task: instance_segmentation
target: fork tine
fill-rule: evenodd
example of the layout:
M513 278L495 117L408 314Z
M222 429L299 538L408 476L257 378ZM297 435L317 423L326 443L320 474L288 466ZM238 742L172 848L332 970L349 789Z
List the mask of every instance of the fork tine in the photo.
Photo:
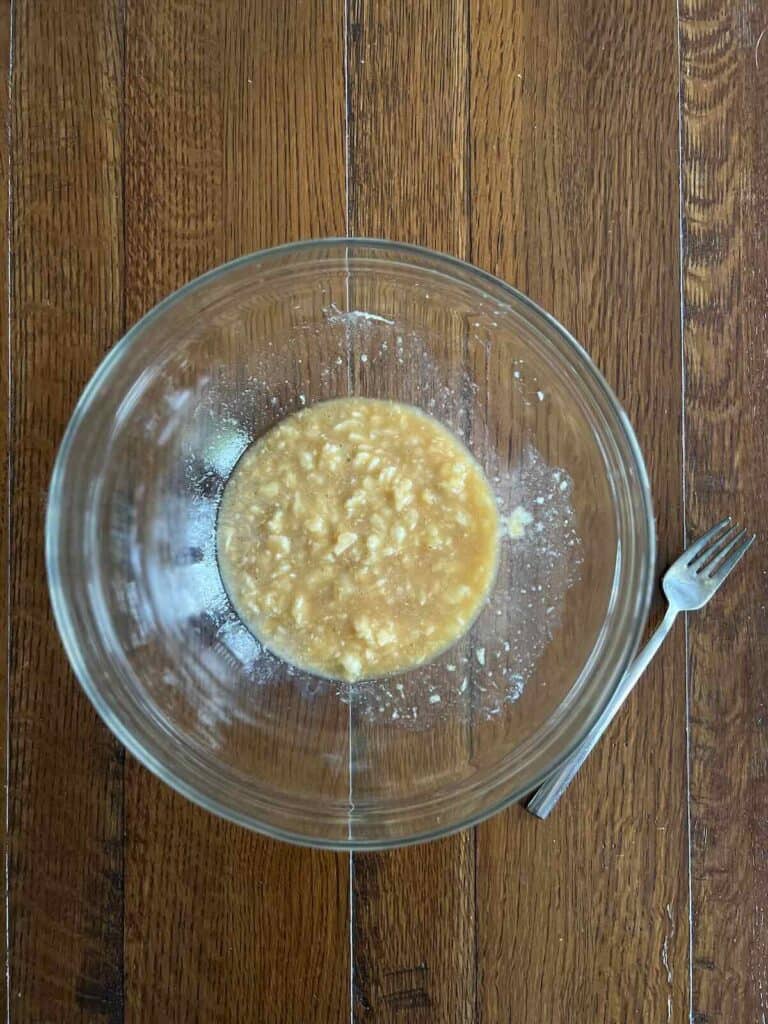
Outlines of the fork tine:
M747 535L746 529L742 529L735 526L721 540L727 539L728 543L722 544L720 540L707 555L698 561L703 562L709 559L706 565L702 565L698 570L699 574L703 574L712 577L717 569L724 561L727 555L738 545L742 542Z
M702 572L708 567L708 563L712 563L720 560L721 555L729 551L745 532L737 524L733 524L721 535L706 548L698 556L688 567L697 572Z
M719 586L726 578L752 545L756 538L755 534L743 541L741 545L723 562L718 564L717 570L709 574L715 583Z
M686 565L690 566L696 558L699 553L716 537L720 534L725 527L730 525L732 517L728 516L708 531L687 549L688 558Z

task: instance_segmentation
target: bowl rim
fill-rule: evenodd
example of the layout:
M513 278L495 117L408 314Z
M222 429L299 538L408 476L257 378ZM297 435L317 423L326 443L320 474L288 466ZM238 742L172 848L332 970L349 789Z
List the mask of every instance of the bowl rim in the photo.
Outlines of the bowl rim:
M71 415L57 451L46 503L45 532L45 560L50 598L59 635L77 680L103 721L123 746L156 776L192 802L215 815L269 837L305 847L352 852L403 847L437 839L477 825L531 793L576 750L605 709L636 652L647 618L653 591L657 542L650 481L639 442L626 411L584 347L555 317L510 283L463 259L412 243L360 236L333 236L296 241L253 251L209 269L167 295L137 320L109 350L86 384ZM639 546L639 593L626 647L614 670L614 676L571 743L552 763L541 769L522 791L512 791L490 806L444 826L393 839L323 838L268 824L226 806L197 789L145 747L104 700L83 659L75 630L71 629L69 612L58 568L58 529L66 463L79 427L101 385L113 367L153 321L187 295L235 269L269 259L337 247L378 250L427 260L453 275L467 275L500 291L545 323L569 346L583 369L606 400L630 454L643 513L637 524L644 534Z

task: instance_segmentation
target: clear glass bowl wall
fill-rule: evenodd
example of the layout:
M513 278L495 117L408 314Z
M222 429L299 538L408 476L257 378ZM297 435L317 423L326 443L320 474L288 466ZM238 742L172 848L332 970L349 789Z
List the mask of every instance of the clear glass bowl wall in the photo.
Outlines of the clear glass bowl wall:
M58 457L49 501L47 555L54 610L71 662L98 712L129 750L167 782L213 812L273 835L313 845L360 848L393 845L436 836L478 820L521 796L572 749L600 712L635 649L647 611L654 554L653 521L644 464L627 419L583 351L557 323L510 287L467 265L420 249L372 241L331 240L272 249L219 268L174 294L138 323L105 360L79 403ZM494 484L504 516L521 504L534 511L545 481L568 498L568 521L547 523L549 554L505 540L497 585L470 635L435 662L384 682L336 683L293 670L264 650L240 623L221 586L215 557L215 514L227 476L245 448L284 415L315 401L351 394L394 399L418 405L461 435ZM558 595L551 606L528 593Z

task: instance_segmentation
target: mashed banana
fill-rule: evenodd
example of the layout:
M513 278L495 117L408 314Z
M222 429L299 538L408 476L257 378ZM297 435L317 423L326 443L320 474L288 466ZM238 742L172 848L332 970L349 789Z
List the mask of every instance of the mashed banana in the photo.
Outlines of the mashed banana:
M406 669L430 659L463 635L477 615L495 578L499 525L495 501L483 472L464 446L438 422L412 407L389 401L349 398L315 404L281 421L245 452L227 483L220 508L217 532L218 559L224 584L242 620L267 647L296 666L326 676L352 681Z

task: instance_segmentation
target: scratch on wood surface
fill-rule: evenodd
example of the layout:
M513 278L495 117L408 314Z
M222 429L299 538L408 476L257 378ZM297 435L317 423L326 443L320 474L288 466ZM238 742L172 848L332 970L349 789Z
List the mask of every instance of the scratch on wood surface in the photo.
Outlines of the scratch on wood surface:
M755 914L753 929L753 940L757 968L756 975L758 1006L760 1013L760 1024L768 1024L768 957L766 957L766 932L765 928L766 920L765 908L756 903L754 910Z
M764 28L761 32L757 40L754 51L755 66L759 71L759 60L758 51L763 38L768 30L768 28Z
M671 904L667 903L665 908L667 917L669 921L669 927L664 936L661 952L661 961L666 973L667 982L670 989L667 996L667 1018L668 1024L672 1020L673 1004L673 970L669 955L670 943L674 936L675 932L674 918Z
M662 947L661 956L662 963L665 969L668 983L672 985L673 975L669 960L669 941L670 937L669 935L665 935Z

